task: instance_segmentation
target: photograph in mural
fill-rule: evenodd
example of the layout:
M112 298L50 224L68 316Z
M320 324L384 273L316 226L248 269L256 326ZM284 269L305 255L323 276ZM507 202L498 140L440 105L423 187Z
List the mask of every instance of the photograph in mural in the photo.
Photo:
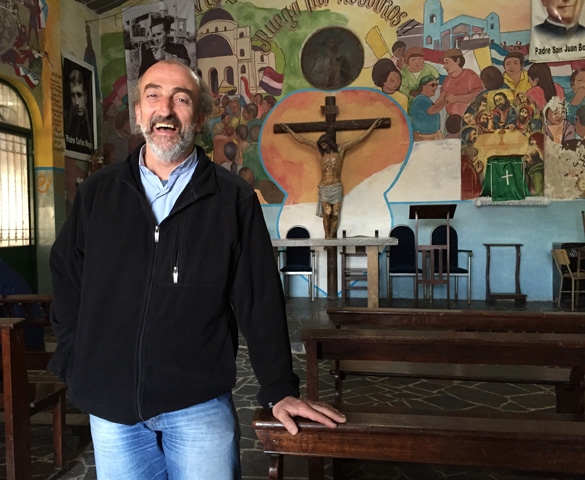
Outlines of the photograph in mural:
M349 30L337 27L332 27L317 31L307 40L301 52L301 65L304 76L311 85L322 90L336 90L348 86L357 78L361 71L364 60L363 48L358 38Z
M585 50L585 18L583 14L583 0L566 1L562 0L532 0L532 32L531 37L530 60L537 62L547 61L551 62L577 59L582 58Z
M168 59L176 60L195 70L196 64L195 23L195 13L193 3L186 0L160 1L149 5L138 5L123 9L125 60L126 58L126 76L130 105L134 104L133 87L140 76L152 65L158 61ZM133 108L129 108L130 124L134 132L139 133L135 123Z
M84 62L66 54L62 54L63 101L63 125L65 141L65 155L76 159L89 160L96 147L96 94L94 78L94 67Z

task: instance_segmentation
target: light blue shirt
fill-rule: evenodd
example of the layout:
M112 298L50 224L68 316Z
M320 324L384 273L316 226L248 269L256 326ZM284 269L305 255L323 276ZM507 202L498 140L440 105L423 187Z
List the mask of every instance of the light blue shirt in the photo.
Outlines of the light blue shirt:
M144 157L145 146L142 147L139 157L139 165L141 181L144 187L147 200L159 224L169 215L176 201L184 189L191 179L198 162L196 150L183 162L172 170L167 181L161 181L158 176L151 171L145 166Z

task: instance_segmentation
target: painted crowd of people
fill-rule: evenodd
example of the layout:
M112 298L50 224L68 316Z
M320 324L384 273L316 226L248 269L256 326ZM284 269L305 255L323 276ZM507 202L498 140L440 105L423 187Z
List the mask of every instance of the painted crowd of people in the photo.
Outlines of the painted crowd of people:
M262 204L283 202L284 194L276 185L266 171L260 159L258 148L258 142L263 122L276 103L275 96L258 94L253 95L250 103L245 103L240 95L217 95L214 99L213 111L210 116L199 142L203 146L214 162L239 175L250 183L256 191L259 199Z
M478 72L466 67L466 60L461 50L454 48L446 51L438 58L446 73L441 75L435 66L425 60L425 50L419 47L406 48L405 42L397 41L392 48L392 58L379 59L372 69L372 79L375 85L399 104L411 120L414 141L438 140L456 138L461 139L461 153L462 199L473 199L481 195L485 167L490 155L522 152L526 181L531 195L544 196L543 166L545 142L553 142L563 149L576 151L585 137L585 69L574 69L570 77L570 89L565 90L553 78L550 66L545 63L533 63L527 69L524 55L518 51L510 51L504 59L502 68L490 65Z

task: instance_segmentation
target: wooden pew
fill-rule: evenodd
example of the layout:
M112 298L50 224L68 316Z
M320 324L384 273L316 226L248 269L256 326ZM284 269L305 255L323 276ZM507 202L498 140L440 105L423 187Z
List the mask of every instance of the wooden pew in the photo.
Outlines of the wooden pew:
M26 353L24 343L24 319L0 318L0 331L2 347L2 361L3 391L0 397L4 410L7 480L29 480L31 476L31 441L30 416L52 406L53 416L54 470L48 478L55 478L63 473L65 468L64 455L65 401L66 386L62 384L29 384L28 379Z
M483 310L420 309L369 308L347 307L329 308L327 311L329 318L335 327L354 326L365 328L372 326L403 328L419 327L424 328L461 329L515 331L528 331L546 333L585 333L585 314L576 312L542 312Z
M585 316L579 313L565 312L485 311L466 310L412 309L402 309L382 308L375 309L344 307L327 309L329 317L335 328L366 327L468 330L481 331L504 331L554 333L585 333ZM581 379L578 373L572 372L570 368L554 369L530 366L469 365L432 364L420 364L408 362L379 362L351 360L332 361L331 373L335 376L336 401L340 403L343 398L343 381L348 375L435 379L465 381L470 380L486 382L551 385L555 388L557 413L585 413L583 398L579 393Z
M0 314L3 312L5 317L12 318L17 318L22 317L24 312L25 326L29 326L50 327L50 308L52 299L52 295L48 294L21 294L17 295L0 295ZM49 362L52 356L52 352L40 351L27 351L26 360L28 370L46 370Z
M0 295L0 311L8 316L26 315L17 329L19 334L13 338L14 345L8 349L14 356L4 357L4 345L3 349L3 392L4 408L3 415L6 431L15 426L17 433L10 444L7 437L7 455L12 450L15 462L7 463L9 470L8 478L29 479L31 457L30 448L31 422L30 417L37 414L43 415L45 410L51 409L50 421L53 428L54 470L48 478L58 477L65 470L64 451L65 444L64 435L66 417L65 413L66 401L66 386L53 376L45 373L53 352L39 351L28 351L23 343L23 354L20 353L20 336L24 335L24 327L31 326L50 327L49 315L52 295L24 294L22 295ZM26 405L28 399L28 408L25 415L20 414L14 415L14 409L7 408L6 404L16 404ZM9 378L12 378L7 385L5 372L7 368L11 372ZM15 318L4 318L5 323L10 324ZM11 477L10 469L16 477Z
M271 455L269 479L281 479L283 455L401 461L578 474L585 474L585 424L583 415L512 413L424 411L404 409L382 412L361 405L345 412L349 421L333 430L305 420L299 422L299 433L292 437L267 410L258 409L252 423L266 453ZM318 362L324 359L333 360L398 361L433 363L522 365L567 367L582 371L585 364L585 334L556 334L407 330L305 329L302 334L307 356L307 397L319 401ZM323 479L322 462L315 458L309 476L313 479Z

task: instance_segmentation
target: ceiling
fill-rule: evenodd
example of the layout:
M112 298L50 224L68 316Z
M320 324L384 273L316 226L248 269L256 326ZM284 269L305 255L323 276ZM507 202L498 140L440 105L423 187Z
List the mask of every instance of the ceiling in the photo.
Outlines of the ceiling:
M77 0L78 2L83 4L98 14L101 14L109 11L124 4L128 0Z

